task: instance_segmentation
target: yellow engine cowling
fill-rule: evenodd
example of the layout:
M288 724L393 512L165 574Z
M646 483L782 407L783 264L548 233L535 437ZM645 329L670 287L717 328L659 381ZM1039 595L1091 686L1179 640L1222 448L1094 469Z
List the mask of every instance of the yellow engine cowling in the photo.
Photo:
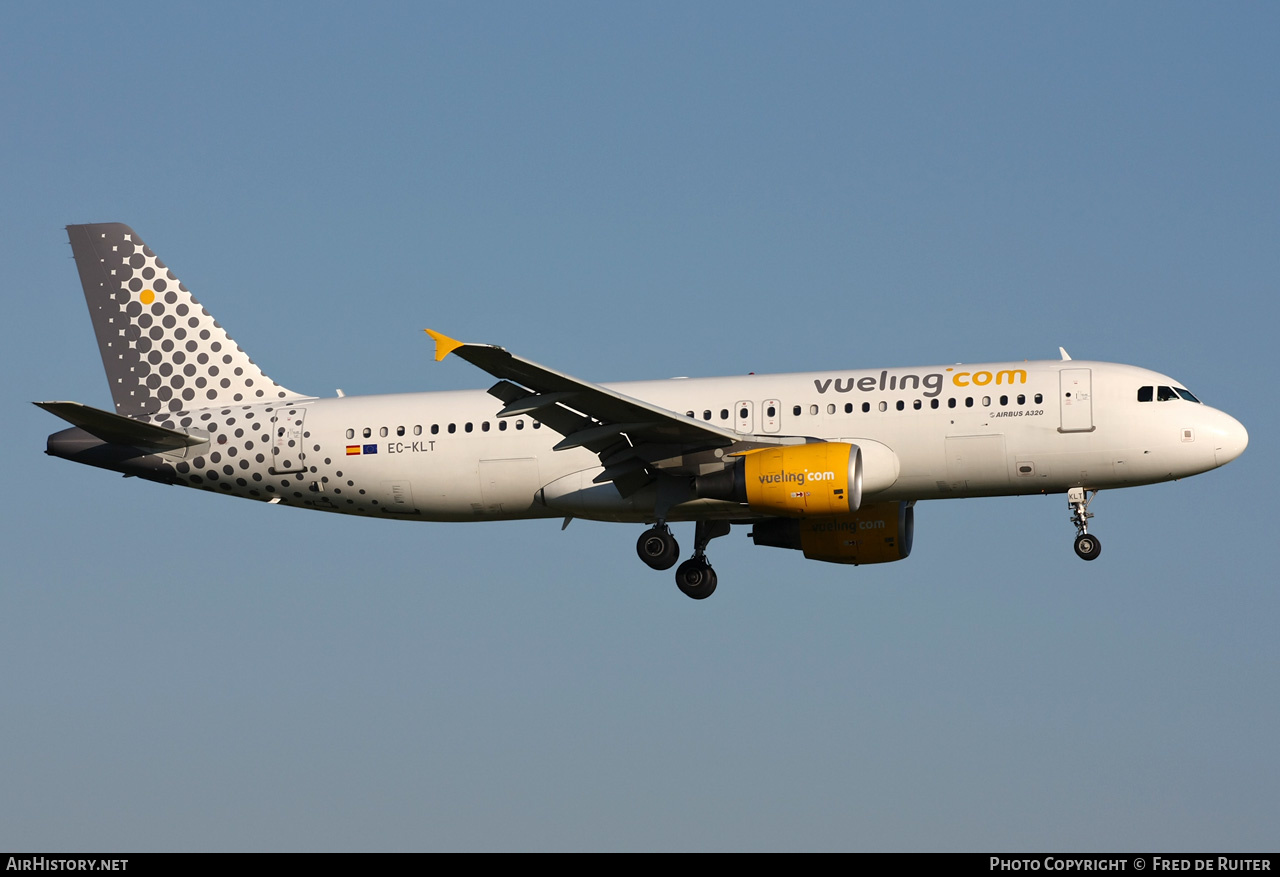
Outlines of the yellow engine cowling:
M853 514L823 518L807 517L801 520L787 519L773 519L755 524L751 535L755 544L803 550L805 558L835 563L864 564L889 562L905 559L911 552L914 527L914 511L911 503L905 502L871 503Z
M857 511L861 503L863 476L861 454L858 446L841 442L816 442L808 444L781 446L753 450L740 455L726 470L698 477L694 485L698 496L744 503L753 511L789 517L834 516Z

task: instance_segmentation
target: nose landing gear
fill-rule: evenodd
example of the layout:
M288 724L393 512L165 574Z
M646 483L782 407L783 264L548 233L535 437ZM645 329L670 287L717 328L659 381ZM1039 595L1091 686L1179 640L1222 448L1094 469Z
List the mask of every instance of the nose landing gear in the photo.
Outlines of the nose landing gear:
M1098 538L1088 533L1087 520L1095 516L1086 510L1090 502L1098 491L1081 488L1070 488L1068 492L1068 505L1072 509L1071 520L1078 532L1074 543L1074 550L1081 559L1091 562L1101 554L1101 544Z

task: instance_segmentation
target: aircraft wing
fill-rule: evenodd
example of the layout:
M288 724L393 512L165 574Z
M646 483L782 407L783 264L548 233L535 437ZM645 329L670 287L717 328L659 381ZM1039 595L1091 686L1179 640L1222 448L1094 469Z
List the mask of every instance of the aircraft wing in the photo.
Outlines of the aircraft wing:
M558 449L595 445L603 440L625 434L635 442L648 441L694 445L704 448L729 446L742 439L736 433L577 378L517 356L498 346L458 342L432 330L425 330L436 342L436 361L452 353L504 381L489 391L508 404L499 412L498 417L525 415L541 420L567 437ZM556 407L583 415L587 420L566 432L542 418ZM522 390L520 397L510 398L513 389Z
M554 450L584 447L598 454L607 470L597 481L615 481L624 495L650 479L641 471L658 458L679 458L688 453L739 444L744 438L733 432L580 379L517 356L498 346L460 342L427 328L426 332L435 340L437 362L452 353L500 379L488 392L506 403L497 416L529 416L564 436Z

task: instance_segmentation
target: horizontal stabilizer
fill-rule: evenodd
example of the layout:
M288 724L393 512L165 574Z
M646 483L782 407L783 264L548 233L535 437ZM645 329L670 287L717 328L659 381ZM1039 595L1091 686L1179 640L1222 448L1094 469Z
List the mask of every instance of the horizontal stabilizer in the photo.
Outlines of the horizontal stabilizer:
M80 403L67 401L34 402L39 407L82 429L105 442L132 447L151 452L164 452L206 443L209 437L185 433L94 408Z

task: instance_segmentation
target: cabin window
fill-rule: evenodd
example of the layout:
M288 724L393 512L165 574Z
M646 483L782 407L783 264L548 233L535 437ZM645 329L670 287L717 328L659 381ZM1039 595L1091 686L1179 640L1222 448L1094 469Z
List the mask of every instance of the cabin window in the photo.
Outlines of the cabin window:
M522 430L524 428L524 424L523 420L517 420L514 427L518 430Z
M888 407L887 402L881 401L878 406L879 410L883 412L887 411Z
M829 403L827 406L827 414L832 415L836 413L836 405L833 403Z
M815 416L819 413L819 407L815 404L811 404L810 407L810 412L809 410L810 415Z
M1025 405L1026 398L1024 394L1019 394L1017 397L1017 404L1020 406Z
M844 412L847 414L851 414L853 411L853 403L846 403L844 407Z
M720 420L727 420L729 417L729 409L721 409L720 414Z
M422 429L421 425L415 425L413 429L413 435L418 436L422 434Z
M430 428L430 433L433 435L437 435L439 432L439 424L433 424Z
M949 408L955 408L957 404L956 398L950 398L946 401Z
M1164 386L1159 386L1157 392L1157 402L1170 401L1177 400L1179 397L1172 387Z
M1042 404L1043 400L1043 395L1038 393L1034 397L1034 401L1036 405Z
M999 401L1001 406L1008 406L1008 395L1003 395L999 397Z
M690 418L695 418L695 412L691 410L685 412L685 415Z
M346 431L345 435L348 440L353 439L355 435L354 429L348 428Z
M896 403L896 409L899 411L903 411L905 408L905 402L902 400L898 400Z
M403 437L406 433L406 428L402 425L397 427L396 431L397 437Z
M481 423L481 429L484 433L490 431L490 424L487 420Z
M471 433L473 430L473 425L470 421L464 424L464 429L466 433Z
M505 431L508 426L506 420L499 420L498 425L499 431Z
M871 406L869 402L863 402L862 405L862 412L867 413L871 410Z
M989 407L991 404L991 397L987 396L983 396L981 405L984 407Z
M775 405L769 405L767 409L767 417L774 418L777 414L777 410Z
M1154 386L1144 386L1139 388L1137 395L1137 402L1149 402L1153 401L1154 390Z
M920 410L922 407L922 401L918 399L913 401L913 408L916 410Z
M750 415L749 409L745 407L741 407L739 413L739 419L746 420Z
M939 401L936 397L930 401L930 407L933 409L938 409L940 405Z
M363 430L362 434L364 438L369 438L372 434L372 429L366 426Z
M973 397L966 397L965 402L965 407L969 408L973 407L974 402Z
M710 409L704 410L703 415L703 420L710 421L712 417L712 413Z
M534 429L539 429L542 425L540 421L534 421L532 427Z
M793 416L800 416L802 412L802 409L800 405L795 405L793 408ZM745 413L743 416L745 417Z
M447 427L447 432L450 434L454 434L456 431L456 424L450 423Z

